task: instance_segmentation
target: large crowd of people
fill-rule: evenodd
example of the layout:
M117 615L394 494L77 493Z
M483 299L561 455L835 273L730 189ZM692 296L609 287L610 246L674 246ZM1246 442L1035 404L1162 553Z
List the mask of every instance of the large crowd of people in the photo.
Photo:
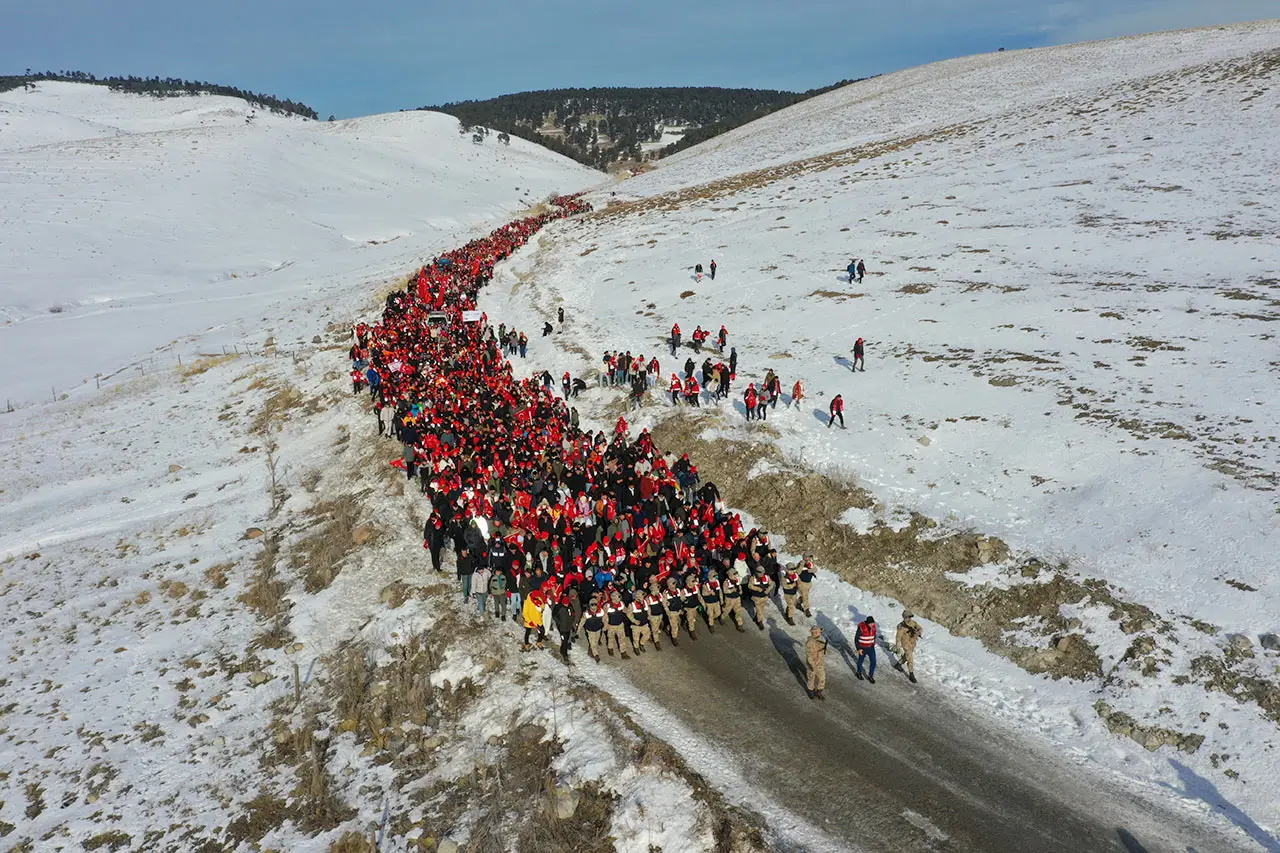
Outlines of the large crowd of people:
M563 397L555 396L550 374L518 379L505 355L523 354L527 339L502 327L496 332L476 306L477 293L491 278L495 267L550 221L590 209L578 196L556 197L548 212L518 220L431 262L402 290L389 295L379 322L355 326L352 351L354 391L370 393L380 430L401 442L403 471L431 500L423 538L434 568L442 571L444 551L453 548L460 593L482 616L518 621L524 628L523 648L542 647L553 628L566 663L579 636L597 661L602 653L627 658L728 626L743 632L748 619L763 631L768 603L773 600L788 624L811 612L810 589L817 570L811 558L783 567L766 531L746 528L740 515L725 510L715 483L702 482L691 459L659 450L647 430L634 435L623 417L612 430L581 430L568 402L585 384L563 376ZM657 384L657 356L605 353L601 382ZM703 364L704 381L717 373L728 379L738 359L731 351L730 364ZM780 387L775 379L763 398L776 403ZM728 333L722 328L716 342L722 353ZM686 365L686 381L692 379L693 363Z

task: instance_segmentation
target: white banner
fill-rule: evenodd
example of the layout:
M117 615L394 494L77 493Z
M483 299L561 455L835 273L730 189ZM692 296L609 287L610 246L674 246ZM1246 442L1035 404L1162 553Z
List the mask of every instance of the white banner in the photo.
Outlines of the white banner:
M482 312L479 310L462 311L462 318L464 322L479 322L482 317Z

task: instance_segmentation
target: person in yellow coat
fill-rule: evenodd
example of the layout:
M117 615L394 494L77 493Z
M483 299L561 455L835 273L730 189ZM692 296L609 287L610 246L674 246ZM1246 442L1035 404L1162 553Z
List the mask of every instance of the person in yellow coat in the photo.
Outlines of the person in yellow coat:
M537 631L536 644L539 649L544 648L545 632L542 613L543 601L541 593L533 592L524 599L522 614L525 627L523 649L527 651L531 648L530 639L532 632Z

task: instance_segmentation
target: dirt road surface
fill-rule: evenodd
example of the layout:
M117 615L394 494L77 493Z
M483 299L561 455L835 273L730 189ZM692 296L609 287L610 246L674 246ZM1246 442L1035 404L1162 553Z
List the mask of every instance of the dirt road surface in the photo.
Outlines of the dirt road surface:
M942 851L997 853L1221 853L1261 850L1243 832L1217 831L1195 816L1149 800L1109 779L1100 777L964 708L927 683L912 685L881 658L875 686L854 678L851 654L832 645L828 655L826 702L811 700L804 691L804 639L813 620L801 619L796 627L787 626L773 606L763 632L748 621L745 635L726 625L712 635L703 626L695 643L682 634L679 648L664 647L625 662L604 656L611 681L621 677L680 722L715 754L735 758L745 780L786 810L824 832L841 849L879 853ZM590 680L593 665L581 643L577 667ZM816 621L838 634L827 615L815 609Z

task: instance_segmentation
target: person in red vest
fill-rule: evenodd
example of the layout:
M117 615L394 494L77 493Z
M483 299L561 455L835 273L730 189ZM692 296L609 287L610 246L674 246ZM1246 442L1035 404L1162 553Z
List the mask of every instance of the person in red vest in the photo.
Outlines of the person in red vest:
M864 679L863 670L864 660L869 659L869 671L866 678L871 684L875 683L874 675L876 668L876 643L878 635L878 628L873 617L867 616L857 627L855 639L855 644L857 651L857 662L856 677L860 680Z
M678 349L681 341L681 331L678 323L674 323L670 335L670 346L672 356L676 355Z
M744 394L744 401L746 409L746 419L749 421L754 419L759 398L753 383L749 383L748 387Z
M830 403L830 418L828 424L829 429L838 417L842 428L846 428L843 416L844 403L842 395L837 394Z
M695 377L690 376L684 383L684 393L686 402L695 407L700 407L700 386Z

